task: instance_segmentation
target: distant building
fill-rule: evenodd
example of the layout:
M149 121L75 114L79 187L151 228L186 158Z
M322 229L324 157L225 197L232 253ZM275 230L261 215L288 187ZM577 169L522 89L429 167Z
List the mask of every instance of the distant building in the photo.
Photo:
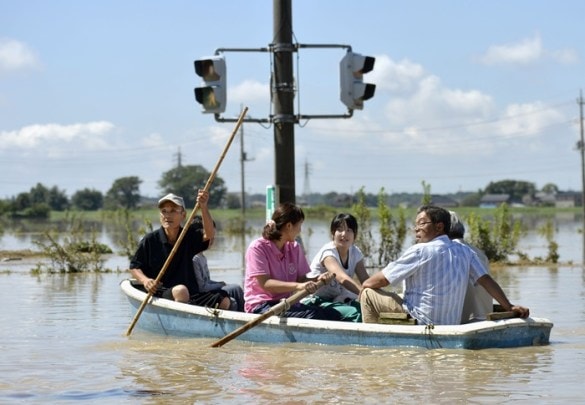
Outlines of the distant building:
M504 203L510 204L510 194L485 194L480 200L479 208L495 208L499 206Z
M560 208L571 208L581 204L577 203L580 202L582 197L581 193L574 192L570 191L568 192L557 192L555 202L555 207Z
M540 206L555 206L556 204L556 193L549 193L541 191L535 193L533 198L530 199L529 204L529 205Z

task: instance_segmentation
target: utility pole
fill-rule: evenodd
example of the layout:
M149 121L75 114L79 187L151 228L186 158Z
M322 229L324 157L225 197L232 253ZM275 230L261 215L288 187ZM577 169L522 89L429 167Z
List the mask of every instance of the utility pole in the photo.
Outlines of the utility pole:
M244 150L244 125L240 125L240 153L241 175L241 205L242 217L245 217L246 208L245 191L245 168L246 154Z
M580 95L577 101L579 105L580 109L580 142L578 142L578 148L580 152L581 157L582 193L582 212L583 216L582 220L583 228L583 261L585 264L585 141L584 137L583 108L584 102L582 94L582 90L580 90Z
M274 73L271 85L274 105L274 118L275 171L276 203L291 202L296 203L295 180L294 126L295 122L294 109L294 97L295 93L293 71L293 52L295 48L292 42L292 11L291 0L273 0L273 33L274 43L272 44L273 52Z
M240 153L241 175L241 203L242 217L245 217L246 208L245 185L245 162L253 160L254 159L248 159L247 154L244 148L244 125L242 124L240 128Z
M176 154L175 154L177 163L177 167L179 170L182 166L182 155L180 147L178 147L178 150Z
M303 195L304 203L308 205L310 205L310 196L311 192L310 181L310 165L307 160L306 162L305 160L304 171L304 184Z

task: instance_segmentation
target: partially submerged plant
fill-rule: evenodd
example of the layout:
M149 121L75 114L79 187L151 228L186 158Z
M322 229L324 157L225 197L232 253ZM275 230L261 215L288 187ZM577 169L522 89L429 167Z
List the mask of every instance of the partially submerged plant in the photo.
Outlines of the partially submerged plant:
M80 220L72 219L69 225L70 228L67 236L60 242L58 240L54 231L45 231L43 234L45 239L33 242L40 248L42 253L50 259L50 265L39 263L37 266L37 271L47 270L49 272L72 272L103 271L104 255L114 253L107 245L97 242L97 231L92 227L89 241L84 238L85 233Z

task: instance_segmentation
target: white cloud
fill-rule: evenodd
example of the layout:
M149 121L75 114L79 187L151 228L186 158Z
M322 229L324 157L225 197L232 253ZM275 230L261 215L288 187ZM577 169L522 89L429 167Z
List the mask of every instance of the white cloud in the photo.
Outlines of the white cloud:
M453 89L445 87L438 76L428 73L422 65L406 60L396 62L386 55L376 56L375 79L377 86L377 98L384 98L388 99L384 109L387 122L386 128L391 127L385 136L394 141L398 136L404 141L405 136L415 139L420 136L422 128L431 128L449 126L454 122L447 117L457 117L457 123L483 119L491 113L494 107L492 98L478 90ZM388 97L383 93L392 93Z
M571 64L578 61L578 55L575 50L567 48L563 49L549 50L544 47L539 34L531 38L526 38L515 43L490 46L486 52L479 58L480 62L486 65L524 65L533 63L540 60L544 60L548 59L563 64Z
M373 71L364 77L364 81L376 84L377 90L387 90L392 92L401 93L411 91L418 81L426 74L422 66L406 59L404 59L399 62L394 61L386 55L376 56L375 66Z
M531 63L539 59L543 56L543 49L540 37L538 36L534 36L536 37L524 39L516 43L500 45L494 45L490 46L484 55L480 59L481 62L487 65L510 64L526 64Z
M268 84L262 83L252 80L246 80L236 86L228 89L228 97L230 98L230 102L242 103L257 102L268 102L270 99L270 90Z
M492 96L475 89L450 88L444 85L438 76L426 73L422 66L410 63L394 63L389 57L380 57L382 68L381 77L399 78L393 81L405 83L401 88L402 94L391 94L384 108L384 112L387 122L380 138L388 148L399 148L402 153L412 151L433 155L448 155L453 153L453 146L457 145L457 151L471 155L484 156L493 153L498 146L495 141L507 143L525 142L528 137L533 141L540 139L550 126L567 121L562 112L537 101L525 104L513 104L499 108ZM380 91L392 91L389 87L381 86ZM409 72L407 66L411 66L413 70ZM379 93L376 97L386 97Z
M540 102L534 102L523 104L512 104L506 107L502 119L497 125L498 133L503 135L525 139L528 137L533 138L541 132L545 128L553 124L561 122L566 120L563 114L556 110L549 108Z
M485 118L489 112L493 110L493 103L491 97L476 90L451 89L444 87L439 78L433 74L420 78L418 82L414 84L413 91L401 98L392 98L387 104L385 110L386 117L393 127L398 128L407 124L412 128L417 128L444 126L453 125L452 119L449 123L445 118L449 117L457 117L458 123Z
M14 71L31 68L36 68L41 64L35 54L26 44L16 40L4 38L0 38L0 71Z
M53 124L37 124L23 127L17 130L0 132L0 149L18 148L23 149L31 149L44 146L53 146L57 143L70 143L74 141L83 141L83 146L94 147L104 147L105 145L100 137L106 134L114 129L114 125L106 121L95 121L97 122L82 123L67 125Z

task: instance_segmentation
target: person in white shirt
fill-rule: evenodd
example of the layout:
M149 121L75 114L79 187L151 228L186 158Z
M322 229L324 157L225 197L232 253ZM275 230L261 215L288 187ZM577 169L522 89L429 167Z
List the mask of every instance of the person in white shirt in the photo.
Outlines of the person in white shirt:
M310 279L315 278L324 273L332 273L336 276L332 281L322 287L312 296L302 302L332 308L341 313L343 321L361 322L361 312L359 303L357 299L361 290L361 283L369 277L364 264L364 255L355 243L358 233L358 224L356 219L352 214L340 213L333 218L330 227L332 240L324 245L315 256L310 264L311 271L306 277ZM358 282L353 278L357 276Z
M485 289L480 284L475 284L470 281L467 288L464 300L461 323L465 323L487 319L487 314L493 311L493 299ZM454 211L450 211L451 219L450 229L448 235L451 240L468 246L473 249L489 272L489 260L482 250L468 243L464 240L465 228L457 215Z
M465 293L470 280L483 286L493 298L501 304L505 311L513 311L520 317L525 318L529 316L529 309L511 304L502 289L489 274L475 252L467 246L450 240L447 234L450 228L450 215L448 211L437 206L425 205L418 209L414 227L416 244L407 249L401 257L390 263L381 271L374 274L364 282L360 298L363 323L377 323L381 312L407 313L420 324L431 325L460 324ZM381 289L389 285L399 286L404 282L404 296Z

